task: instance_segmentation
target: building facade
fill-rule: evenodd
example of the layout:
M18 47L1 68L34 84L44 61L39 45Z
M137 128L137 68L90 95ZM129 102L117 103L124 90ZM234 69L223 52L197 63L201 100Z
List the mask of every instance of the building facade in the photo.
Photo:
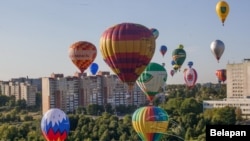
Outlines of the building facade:
M248 118L250 118L250 69L250 59L244 59L241 63L237 63L227 64L226 72L227 80L227 98L220 100L215 101L209 100L203 101L203 109L218 108L228 106L236 107L241 109L242 116Z
M128 93L128 88L126 84L120 81L116 75L112 75L108 72L98 72L98 75L89 75L85 74L79 75L77 73L73 76L64 77L63 74L52 74L51 77L46 77L42 78L42 109L43 113L44 113L51 108L59 108L66 112L73 112L79 107L86 107L91 104L104 105L109 104L113 107L120 105L140 105L146 103L146 97L137 85L135 85L132 91Z
M1 94L3 95L10 96L14 96L16 101L19 100L26 100L27 107L28 106L35 106L36 104L36 99L37 87L36 85L32 85L26 82L6 81L2 81L0 84Z

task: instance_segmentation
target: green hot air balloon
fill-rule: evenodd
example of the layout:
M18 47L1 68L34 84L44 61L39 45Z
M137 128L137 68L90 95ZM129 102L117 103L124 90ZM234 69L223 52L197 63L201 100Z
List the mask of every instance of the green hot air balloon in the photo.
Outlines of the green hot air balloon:
M167 73L166 69L161 65L157 63L152 62L150 63L149 63L144 71L137 80L136 82L137 84L141 89L147 96L148 100L152 103L152 99L153 100L155 95L161 92L161 91L164 85L165 86L167 79L168 74Z
M181 43L178 48L174 50L173 50L172 54L172 58L175 63L175 69L176 71L176 67L179 71L186 58L186 53L184 49L183 50L184 47Z

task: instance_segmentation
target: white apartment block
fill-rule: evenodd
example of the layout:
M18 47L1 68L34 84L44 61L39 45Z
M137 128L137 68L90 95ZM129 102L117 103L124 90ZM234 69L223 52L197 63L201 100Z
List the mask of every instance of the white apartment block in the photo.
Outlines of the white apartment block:
M214 101L206 100L208 101L203 101L203 109L216 108L228 106L236 107L240 108L244 117L250 118L250 69L250 59L244 59L242 63L237 63L227 64L227 69L226 67L227 73L227 98L223 100L218 101Z
M118 105L140 105L146 103L146 97L137 85L134 88L132 92L128 96L127 85L124 83L120 82L116 75L112 75L108 72L100 72L96 75L89 75L88 77L86 73L81 76L75 73L75 76L68 77L64 77L63 74L54 74L50 77L46 77L42 78L42 104L43 113L45 113L48 109L53 108L59 108L67 112L72 112L80 106L82 107L86 107L90 104L104 105L109 103L114 107Z

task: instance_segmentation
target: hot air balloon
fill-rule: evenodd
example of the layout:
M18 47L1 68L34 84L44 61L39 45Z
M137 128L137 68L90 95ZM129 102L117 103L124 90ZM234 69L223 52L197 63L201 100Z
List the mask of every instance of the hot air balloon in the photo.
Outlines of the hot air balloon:
M151 28L150 30L152 33L155 39L157 39L159 35L159 31L155 28Z
M172 77L175 73L175 70L171 70L170 73Z
M223 0L219 1L216 5L216 12L218 16L221 21L223 26L224 26L224 23L229 13L230 9L228 3L225 1L221 1Z
M155 106L146 106L138 109L133 113L132 118L132 123L133 127L139 136L143 141L159 141L164 133L166 133L168 128L169 122L169 117L167 113L167 112L160 108Z
M160 49L160 51L163 57L164 57L164 56L167 51L167 47L164 45L162 45Z
M180 70L180 69L186 58L186 53L184 49L183 49L184 47L181 43L178 48L174 50L173 50L172 54L172 58L174 62L173 68L175 69L173 70Z
M96 57L97 53L97 49L96 48L92 43L85 41L80 41L73 43L69 48L69 56L71 60L74 64L80 71L82 73L89 67Z
M216 40L212 42L210 46L212 52L218 62L219 62L220 59L225 49L225 47L224 43L220 40Z
M130 93L137 79L144 70L151 60L154 54L155 50L155 40L151 31L146 27L142 25L133 23L122 23L111 27L106 30L102 35L100 41L100 50L104 60L112 70L119 78L122 82L126 83L129 87Z
M219 69L221 70L216 70L216 75L219 83L223 82L223 84L225 80L226 82L226 69Z
M43 116L41 122L41 128L43 135L46 139L48 141L62 141L66 140L67 137L69 133L70 127L69 119L65 113L61 110L57 108L52 108L46 112Z
M184 79L187 87L190 89L194 87L196 83L197 79L197 73L195 69L193 67L192 69L193 62L188 62L188 64L189 68L185 69L184 74Z
M156 94L160 93L160 90L161 92L163 86L165 86L164 84L166 83L168 74L167 73L166 69L161 65L157 63L152 62L148 64L148 65L144 71L137 80L137 84L147 97L151 104Z
M97 73L99 67L97 63L92 63L90 66L90 70L93 76L94 75Z

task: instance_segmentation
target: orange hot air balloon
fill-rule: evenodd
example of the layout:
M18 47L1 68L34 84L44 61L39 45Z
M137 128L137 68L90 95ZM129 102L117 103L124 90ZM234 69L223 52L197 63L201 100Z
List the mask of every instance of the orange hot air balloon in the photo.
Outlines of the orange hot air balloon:
M92 43L85 41L79 41L72 44L69 49L69 56L71 60L80 71L82 73L89 67L96 57L97 53L97 51L96 47Z
M102 54L103 59L112 70L120 79L121 81L125 83L129 86L129 90L132 90L132 88L136 82L137 79L147 66L151 60L154 54L155 50L155 39L151 31L146 27L142 25L133 23L122 23L113 26L107 29L102 35L100 41L100 50Z
M226 69L222 69L220 70L216 70L216 75L218 79L219 84L220 83L223 82L223 84L225 80L226 82Z

